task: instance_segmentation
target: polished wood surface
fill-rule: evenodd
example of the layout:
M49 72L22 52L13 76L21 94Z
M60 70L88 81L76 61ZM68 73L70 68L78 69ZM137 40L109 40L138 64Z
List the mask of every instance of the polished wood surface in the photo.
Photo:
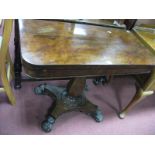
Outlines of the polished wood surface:
M43 80L49 78L49 79L76 78L75 83L71 82L69 94L73 95L79 95L79 93L82 89L86 78L90 77L106 75L131 74L137 74L150 73L148 79L143 82L142 88L137 88L137 92L131 101L123 110L120 114L120 118L124 118L129 109L136 105L144 97L152 94L155 88L155 83L154 79L155 75L155 65L154 30L145 32L145 29L134 29L130 32L120 28L86 25L54 21L30 20L19 20L19 39L18 44L21 50L22 61L26 74L34 79L39 79ZM75 89L74 85L80 87ZM18 24L15 24L17 29L18 29Z
M2 40L2 36L0 36L0 48L1 46Z
M152 74L149 74L148 78L144 78L144 80L142 80L143 76L142 77L140 76L138 77L137 82L140 82L140 84L137 84L136 87L136 91L135 95L129 103L122 111L120 114L120 118L124 118L130 109L136 105L143 99L148 96L153 94L155 89L155 69L153 69L151 73ZM142 27L135 27L134 32L135 30L136 35L142 40L144 44L154 51L155 49L155 26L146 25Z
M59 21L66 22L77 23L89 25L102 26L102 25L110 27L120 27L125 28L125 25L123 23L124 20L107 19L52 19L52 21Z
M150 50L138 39L134 33L121 29L102 27L93 26L87 25L75 24L63 22L35 20L19 20L20 39L22 60L28 64L33 65L38 65L42 66L47 65L53 66L54 65L112 65L155 65L155 53Z
M2 25L2 19L0 19L0 28Z
M12 76L13 78L13 65L10 57L9 50L9 43L12 30L13 22L13 20L11 19L6 19L5 21L4 19L4 23L3 32L2 41L0 47L0 79L2 83L3 87L1 89L0 87L0 92L5 92L7 95L12 105L15 105L16 102L15 97L12 90L10 82L11 78Z
M155 52L155 27L151 28L152 27L145 27L147 28L143 27L136 27L135 30L137 34L144 42L144 43L148 44Z

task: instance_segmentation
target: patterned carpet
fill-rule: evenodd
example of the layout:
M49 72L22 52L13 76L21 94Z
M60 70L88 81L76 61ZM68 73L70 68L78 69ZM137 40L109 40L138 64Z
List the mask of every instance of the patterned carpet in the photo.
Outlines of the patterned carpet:
M155 134L155 107L154 100L155 96L153 95L145 99L137 106L132 110L131 110L126 118L122 120L118 118L117 114L120 110L120 108L125 106L133 96L135 92L134 84L134 80L129 78L118 78L113 80L110 84L103 86L102 85L95 87L91 80L87 81L90 90L86 94L88 99L94 103L98 105L104 114L104 121L100 123L96 123L92 118L82 113L74 112L67 113L58 118L53 128L53 130L50 134ZM50 98L46 96L38 96L33 93L33 88L42 82L26 82L22 84L22 89L14 91L17 101L17 106L11 106L8 102L7 98L4 94L0 94L0 100L0 134L45 134L40 128L40 124L42 120L43 120L48 108L52 102ZM67 81L53 81L52 84L61 86L66 84Z

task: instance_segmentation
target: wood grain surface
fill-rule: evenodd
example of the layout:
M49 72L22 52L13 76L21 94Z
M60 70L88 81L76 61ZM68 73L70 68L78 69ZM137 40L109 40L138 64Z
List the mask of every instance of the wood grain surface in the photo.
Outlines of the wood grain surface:
M19 20L20 38L22 59L26 62L30 64L37 65L155 65L155 57L154 52L151 51L137 38L135 34L124 29L120 29L105 27L100 27L89 25L85 25L69 23L64 22L35 20ZM148 37L146 41L149 41Z

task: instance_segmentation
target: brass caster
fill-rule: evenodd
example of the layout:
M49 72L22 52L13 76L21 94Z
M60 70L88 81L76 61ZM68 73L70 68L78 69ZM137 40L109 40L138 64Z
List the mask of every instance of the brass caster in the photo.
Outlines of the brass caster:
M123 112L122 111L119 115L120 120L121 119L124 119L126 116L127 115Z

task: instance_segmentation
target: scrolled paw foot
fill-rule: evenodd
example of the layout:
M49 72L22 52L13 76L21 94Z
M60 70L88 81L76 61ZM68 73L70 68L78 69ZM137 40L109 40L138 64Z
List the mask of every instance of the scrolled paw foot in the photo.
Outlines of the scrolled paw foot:
M47 84L42 84L34 88L34 93L37 95L43 95L44 93L45 85Z
M101 76L103 77L99 77L93 80L94 85L99 85L100 84L104 85L107 81L107 80L106 76Z
M35 87L37 88L34 88L34 92L36 95L40 95L42 91L41 90L39 87Z
M103 114L101 110L97 109L96 112L92 113L91 115L95 120L97 122L102 122L103 120Z
M96 84L96 86L100 84L100 81L98 79L94 79L93 82L95 86Z
M50 132L52 129L53 125L55 121L55 120L52 116L48 116L47 120L43 121L41 125L42 130L45 132Z

